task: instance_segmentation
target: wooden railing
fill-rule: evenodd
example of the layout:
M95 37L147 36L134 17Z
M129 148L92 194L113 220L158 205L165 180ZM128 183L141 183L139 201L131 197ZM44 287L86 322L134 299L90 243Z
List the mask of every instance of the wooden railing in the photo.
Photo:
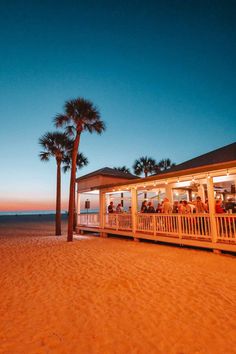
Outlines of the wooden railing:
M131 214L127 213L121 213L123 214L117 213L111 213L109 214L105 214L104 217L105 224L105 228L119 230L132 230L132 218Z
M77 217L77 224L80 226L97 227L99 226L99 214L97 213L87 213L85 214L78 214Z
M236 215L234 214L216 214L217 235L217 240L220 241L231 241L236 242Z
M133 229L132 216L130 213L111 213L103 215L104 220L104 228L120 231L133 231L137 233L149 234L155 236L159 235L168 236L185 239L194 239L206 241L212 241L212 231L210 219L210 215L205 213L206 214L156 214L140 213L136 214L135 226L135 230ZM216 214L215 217L217 233L216 238L216 242L224 242L226 241L236 243L236 214ZM99 214L78 214L78 226L99 227Z
M209 214L188 214L184 215L180 216L179 232L183 239L184 238L202 238L207 240L211 240L211 235L210 218Z

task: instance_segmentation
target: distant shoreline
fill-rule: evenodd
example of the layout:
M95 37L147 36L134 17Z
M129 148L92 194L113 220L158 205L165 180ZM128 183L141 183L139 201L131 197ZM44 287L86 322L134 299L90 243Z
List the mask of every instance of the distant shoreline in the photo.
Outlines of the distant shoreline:
M0 224L6 223L31 222L54 222L55 220L55 214L42 214L38 213L40 214L24 214L4 215L0 215ZM65 213L61 214L61 219L63 220L67 220L68 215L66 214L68 213Z

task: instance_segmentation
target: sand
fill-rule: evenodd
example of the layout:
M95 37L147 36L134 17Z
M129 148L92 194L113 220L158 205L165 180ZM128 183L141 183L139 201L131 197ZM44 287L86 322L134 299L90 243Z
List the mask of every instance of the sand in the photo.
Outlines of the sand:
M172 353L181 354L196 353L236 353L236 258L228 255L217 255L209 252L112 238L103 239L89 236L77 237L73 243L65 243L65 236L59 237L52 236L52 222L43 223L29 222L21 225L19 229L14 223L0 225L0 257L1 261L0 286L0 353L17 354L42 354L46 353L81 354Z

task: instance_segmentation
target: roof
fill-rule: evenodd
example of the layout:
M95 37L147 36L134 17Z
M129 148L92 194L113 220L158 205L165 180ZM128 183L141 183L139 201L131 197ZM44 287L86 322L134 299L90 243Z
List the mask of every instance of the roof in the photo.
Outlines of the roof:
M203 166L207 166L236 160L236 142L233 143L228 145L220 148L199 156L177 165L168 170L162 172L166 173L184 170L195 168Z
M77 178L77 180L81 180L87 178L97 176L106 176L118 178L129 179L137 179L138 177L130 173L128 173L111 168L107 167L105 167L90 173Z

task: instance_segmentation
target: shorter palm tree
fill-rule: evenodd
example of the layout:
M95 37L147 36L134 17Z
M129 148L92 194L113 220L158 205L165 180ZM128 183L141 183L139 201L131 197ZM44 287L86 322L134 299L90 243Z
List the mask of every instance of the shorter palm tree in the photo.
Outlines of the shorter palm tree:
M113 169L118 171L126 173L130 173L130 169L125 166L121 166L123 167L113 167Z
M70 170L71 170L72 160L72 147L68 152L63 161L63 166L62 168L64 172L65 173ZM82 167L87 166L89 162L87 158L83 153L79 153L77 154L76 163L76 170L79 169L84 168ZM74 213L73 226L73 230L75 231L77 223L76 204L75 199L74 200ZM75 194L74 193L74 198L75 198Z
M134 162L133 167L134 173L138 176L142 175L144 172L145 177L147 177L149 173L150 174L154 173L155 171L156 162L153 158L145 156L146 157L141 157Z
M56 197L56 235L61 235L61 164L67 153L69 146L70 146L69 141L67 134L58 132L48 132L43 135L39 140L40 146L45 150L40 152L39 156L41 160L47 162L51 157L55 158L57 166L57 175L56 180L57 178Z
M84 168L83 167L88 165L89 162L87 158L83 153L78 153L77 156L76 161L76 165L78 169ZM67 154L63 160L63 164L62 168L64 173L65 173L71 169L71 157L69 153L67 153Z

